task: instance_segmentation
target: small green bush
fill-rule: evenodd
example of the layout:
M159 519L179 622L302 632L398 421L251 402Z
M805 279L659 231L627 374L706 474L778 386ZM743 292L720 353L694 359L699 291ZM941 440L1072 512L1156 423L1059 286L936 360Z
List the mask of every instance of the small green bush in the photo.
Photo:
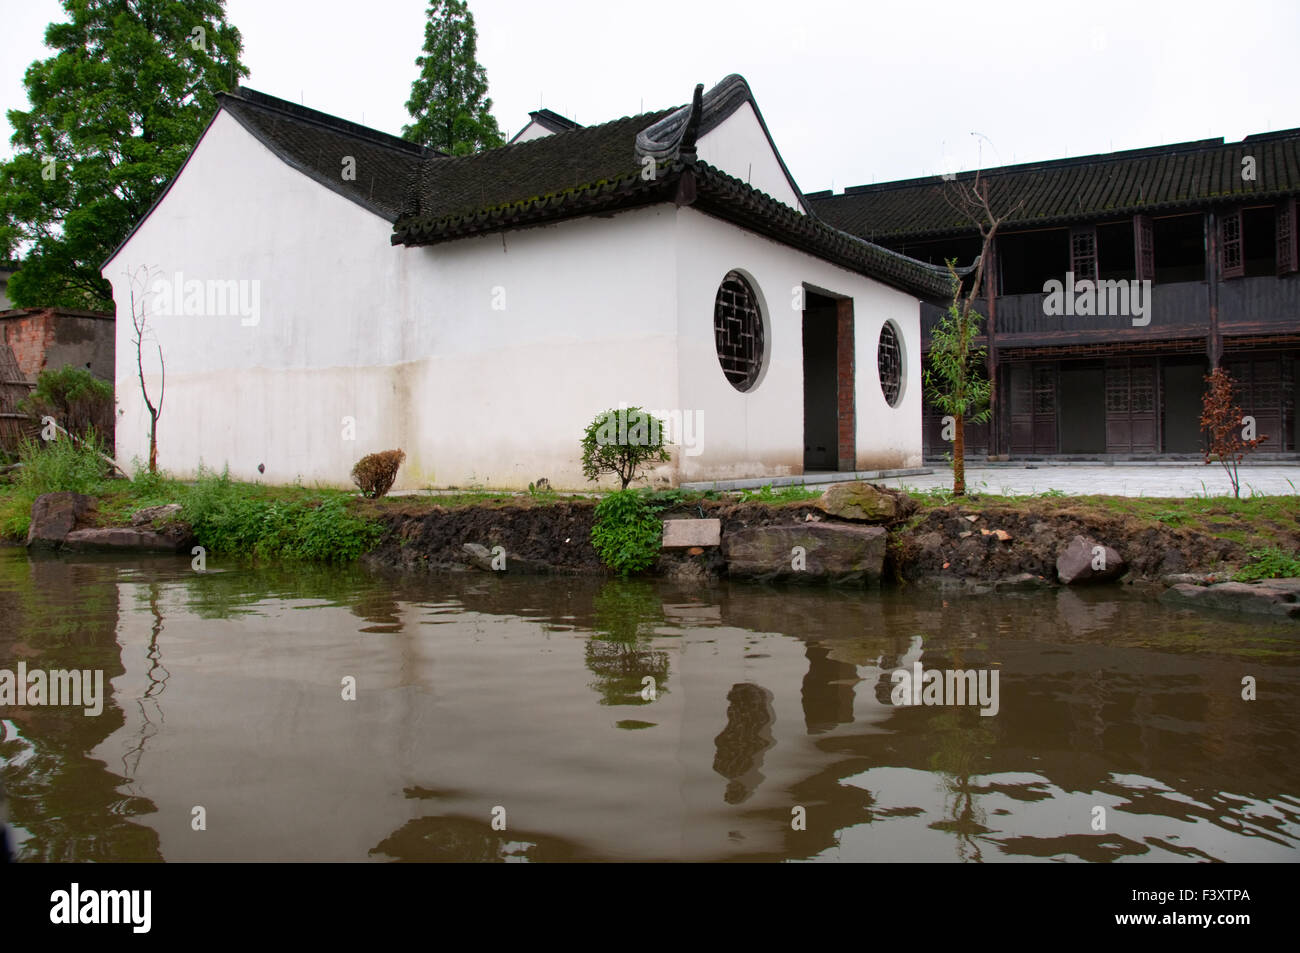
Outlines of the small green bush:
M662 523L637 492L624 489L607 495L596 507L591 539L593 546L604 563L622 576L641 571L653 565L660 551L662 540Z
M581 443L583 473L590 481L595 481L604 473L612 473L621 479L621 488L625 490L645 464L670 461L670 455L663 445L664 422L638 407L604 411L596 416L586 429Z
M1275 578L1300 577L1300 561L1295 554L1290 554L1283 550L1275 548L1253 550L1249 554L1252 561L1241 567L1232 577L1234 581L1243 582Z

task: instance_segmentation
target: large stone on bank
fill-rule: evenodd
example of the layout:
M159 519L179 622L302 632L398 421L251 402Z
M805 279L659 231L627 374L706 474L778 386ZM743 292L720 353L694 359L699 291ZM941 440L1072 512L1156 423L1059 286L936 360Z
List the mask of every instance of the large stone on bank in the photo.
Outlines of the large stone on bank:
M157 531L147 527L113 527L77 529L67 535L63 544L64 548L77 552L96 552L119 551L164 553L188 553L196 540L190 527L183 523L173 523Z
M726 533L722 539L722 549L729 574L735 577L790 581L879 584L884 563L887 534L883 527L817 522L800 524L753 527Z
M1057 575L1063 585L1076 585L1109 582L1119 578L1127 571L1127 564L1117 551L1108 546L1103 546L1091 538L1076 535L1059 555L1056 562Z
M59 548L70 533L89 522L96 510L96 500L92 497L71 492L57 492L40 495L33 503L26 546L38 548Z
M888 524L905 518L917 510L917 503L906 494L899 491L882 488L866 482L833 484L815 503L818 508L830 515L845 519L871 523Z
M174 520L178 518L183 506L174 503L143 508L133 514L131 520L132 526L140 527Z
M1161 601L1173 605L1215 609L1243 613L1275 615L1300 621L1300 578L1282 578L1247 583L1227 582L1205 586L1188 583L1175 584L1160 595Z
M721 523L719 519L670 519L663 521L662 548L667 549L701 547L715 547L720 544L721 530Z

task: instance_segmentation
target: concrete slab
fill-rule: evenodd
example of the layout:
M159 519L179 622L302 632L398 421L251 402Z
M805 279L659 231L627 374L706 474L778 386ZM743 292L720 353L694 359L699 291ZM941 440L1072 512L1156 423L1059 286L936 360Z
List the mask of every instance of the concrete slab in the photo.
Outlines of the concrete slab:
M1137 463L1082 465L1056 465L1047 463L1027 465L970 466L965 469L968 492L1013 496L1040 494L1054 489L1068 495L1112 495L1138 497L1195 497L1232 495L1231 483L1219 464L1167 464L1156 466ZM1300 496L1300 464L1244 465L1240 468L1241 496ZM951 488L952 477L950 468L936 467L930 475L874 480L882 485L903 489L928 490L934 488Z
M720 545L721 533L720 519L671 519L664 521L662 547L666 549L698 547L715 547Z

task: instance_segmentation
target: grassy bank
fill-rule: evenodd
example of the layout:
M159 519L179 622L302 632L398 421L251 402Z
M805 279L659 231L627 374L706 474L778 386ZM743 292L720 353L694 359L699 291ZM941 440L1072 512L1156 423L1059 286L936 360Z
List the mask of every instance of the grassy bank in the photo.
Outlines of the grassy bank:
M197 481L187 482L139 471L132 480L106 478L102 460L92 451L60 440L48 445L32 445L23 456L24 465L11 483L0 483L0 536L17 543L26 539L32 502L44 492L71 491L93 496L99 501L95 521L102 526L129 525L133 514L146 507L175 503L208 553L244 558L350 563L374 546L395 522L425 517L440 511L537 509L581 502L592 504L599 498L537 489L517 493L479 489L366 499L353 492L318 487L274 486L233 481L225 475L201 470ZM1001 496L981 493L960 499L938 490L910 494L920 508L895 531L895 537L921 531L945 513L1072 517L1082 526L1104 527L1131 539L1148 530L1179 530L1233 542L1242 555L1235 565L1220 567L1245 579L1300 574L1300 496L1149 498L1102 496L1071 497L1052 491L1032 496ZM642 491L642 498L654 513L681 516L729 505L796 508L818 498L822 490L796 486L768 488L741 492Z

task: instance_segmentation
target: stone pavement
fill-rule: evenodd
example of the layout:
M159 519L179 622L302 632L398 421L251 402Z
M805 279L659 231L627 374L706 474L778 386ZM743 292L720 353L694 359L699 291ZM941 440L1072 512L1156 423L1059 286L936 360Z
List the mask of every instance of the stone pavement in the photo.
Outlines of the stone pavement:
M1231 484L1221 465L1163 463L1159 464L1073 465L1040 463L991 466L966 466L967 491L1001 495L1028 495L1056 489L1070 495L1109 495L1163 497L1182 497L1231 495ZM1247 465L1240 468L1241 495L1300 495L1300 463L1270 465ZM872 481L885 486L926 490L935 487L951 488L951 469L939 463L930 475L901 477Z

